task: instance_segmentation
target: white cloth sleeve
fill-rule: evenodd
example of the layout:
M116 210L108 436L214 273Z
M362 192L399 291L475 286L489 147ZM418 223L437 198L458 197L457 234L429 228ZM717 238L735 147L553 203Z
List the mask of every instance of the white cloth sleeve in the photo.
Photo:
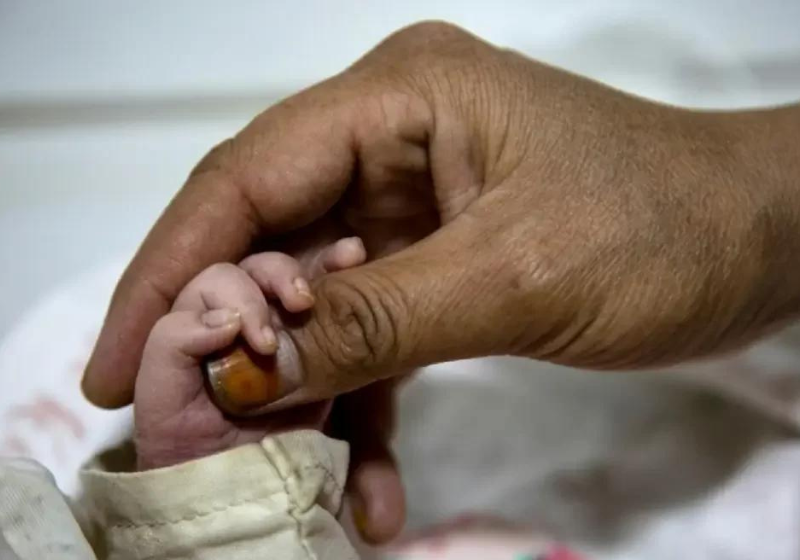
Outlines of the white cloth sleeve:
M13 560L110 560L213 559L236 560L270 559L283 560L357 560L357 555L335 517L340 509L348 464L348 448L345 442L333 440L316 431L304 430L267 437L260 442L172 467L142 472L110 472L93 465L81 472L85 491L78 508L95 553L84 537L65 500L46 471L38 466L20 469L0 460L0 554Z
M331 439L316 431L304 430L267 437L261 442L168 468L134 473L112 473L91 468L84 471L85 505L96 529L98 556L112 560L205 559L250 560L260 558L287 560L356 560L357 556L335 516L340 508L348 463L347 443Z

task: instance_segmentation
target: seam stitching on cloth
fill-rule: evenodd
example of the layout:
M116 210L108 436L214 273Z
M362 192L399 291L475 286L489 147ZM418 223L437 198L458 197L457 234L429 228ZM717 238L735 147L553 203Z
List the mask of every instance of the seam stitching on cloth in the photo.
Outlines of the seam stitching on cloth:
M108 527L111 529L128 529L149 528L173 525L184 522L191 521L226 511L226 510L250 504L272 500L272 496L260 498L249 498L229 503L199 512L198 513L177 518L160 521L146 522L121 522L113 523ZM306 472L318 470L326 474L325 478L330 480L340 493L342 490L331 473L325 466L319 464L304 467L298 470ZM288 483L293 477L281 478L285 491L291 500L291 495L288 491Z
M311 560L318 560L317 556L313 551L304 535L302 523L301 519L294 512L299 505L296 500L289 487L289 482L292 478L296 478L295 475L284 477L281 473L281 469L276 468L276 471L283 482L288 504L286 513L295 523L298 540L308 559ZM283 454L288 456L280 442L276 440L275 445ZM327 474L330 474L318 463L317 466Z
M326 466L320 463L296 469L301 472L308 472L316 470L322 471L325 475L325 479L332 484L337 493L341 494L344 492L344 488L339 484L331 470ZM293 479L294 477L288 477Z

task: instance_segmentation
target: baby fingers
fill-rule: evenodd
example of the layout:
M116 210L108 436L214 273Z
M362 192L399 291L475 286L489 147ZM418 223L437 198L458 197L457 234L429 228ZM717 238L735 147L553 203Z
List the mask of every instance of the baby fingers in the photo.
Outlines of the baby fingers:
M241 269L247 272L250 276L259 286L266 296L278 298L285 309L290 312L296 313L310 309L314 303L309 284L302 273L300 264L297 260L287 254L276 252L266 252L250 256L240 263Z
M241 332L250 347L262 354L274 354L277 347L277 338L270 319L270 310L265 296L258 284L244 270L230 263L223 263L209 267L190 282L179 295L173 307L173 311L187 311L202 312L223 309L235 310L240 314Z

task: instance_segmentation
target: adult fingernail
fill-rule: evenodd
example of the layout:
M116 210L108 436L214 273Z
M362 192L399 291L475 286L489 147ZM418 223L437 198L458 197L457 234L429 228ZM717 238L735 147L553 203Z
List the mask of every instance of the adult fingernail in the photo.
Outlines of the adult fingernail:
M210 328L219 328L231 326L237 324L240 319L240 314L237 310L229 309L216 309L205 313L201 316L201 320L204 325Z
M263 344L263 349L265 354L274 354L277 349L277 338L274 330L271 326L267 326L262 328Z
M248 417L261 415L270 404L296 390L300 385L294 378L283 375L286 363L281 366L281 358L278 354L266 355L258 352L245 343L238 343L216 354L204 363L218 406L233 416ZM281 344L281 348L286 348L288 344Z
M303 278L299 277L294 280L293 284L298 294L304 298L308 299L311 302L315 301L308 282Z
M368 519L363 499L359 496L352 496L351 503L353 523L361 536L366 539L368 538Z

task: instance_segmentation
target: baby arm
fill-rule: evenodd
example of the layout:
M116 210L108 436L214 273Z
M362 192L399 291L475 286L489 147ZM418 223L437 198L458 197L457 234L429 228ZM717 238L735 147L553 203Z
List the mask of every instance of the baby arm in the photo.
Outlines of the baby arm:
M360 264L366 256L359 240L343 240L325 250L312 266L303 267L285 254L266 253L248 258L241 266L217 265L203 272L182 291L171 312L154 327L146 345L136 387L134 409L138 472L116 474L93 468L84 473L86 500L95 525L99 528L107 558L225 558L229 560L259 558L343 560L357 557L335 517L340 507L347 470L347 444L328 438L320 432L330 409L329 403L318 403L257 418L236 419L217 408L202 376L202 358L228 346L241 336L257 353L273 354L280 339L280 318L269 302L276 298L287 311L303 311L314 305L304 283L314 275Z

